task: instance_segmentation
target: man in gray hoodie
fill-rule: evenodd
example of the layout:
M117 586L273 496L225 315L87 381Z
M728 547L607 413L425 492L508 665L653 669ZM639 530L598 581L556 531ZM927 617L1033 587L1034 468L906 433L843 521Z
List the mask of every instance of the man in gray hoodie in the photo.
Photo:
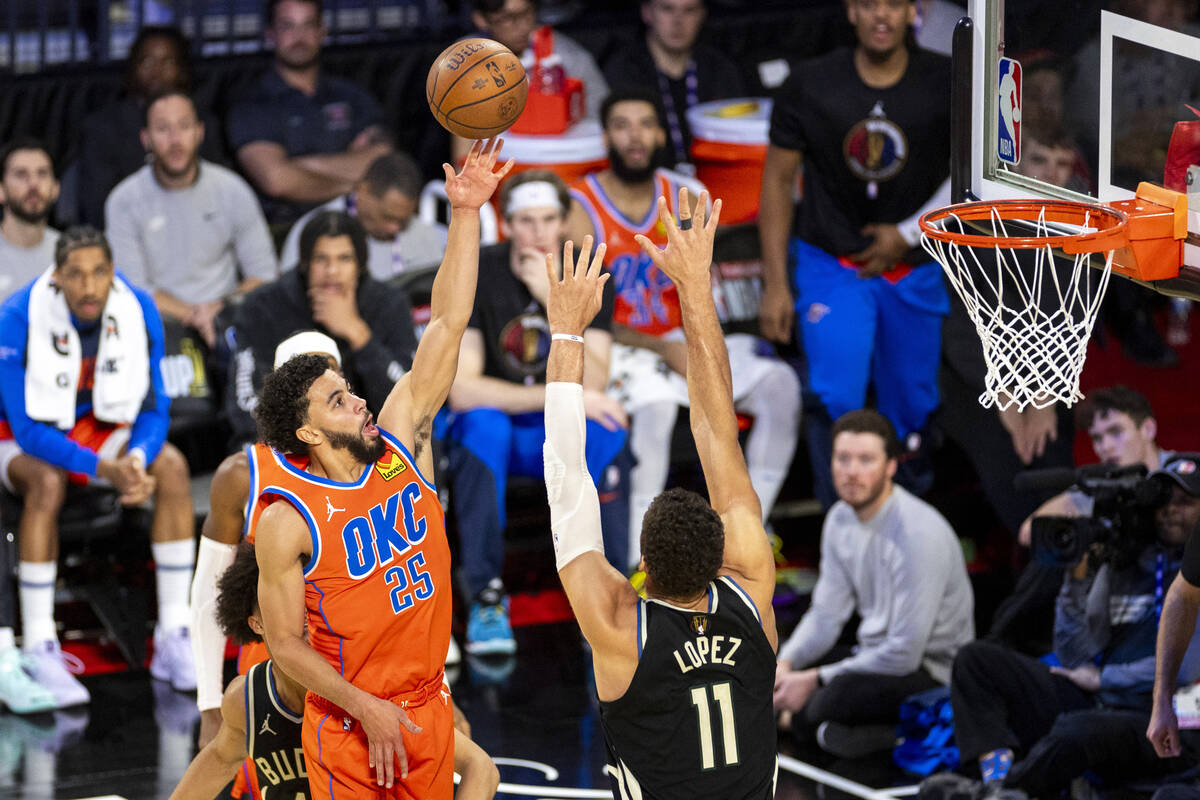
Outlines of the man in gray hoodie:
M892 746L899 705L909 695L947 683L957 649L974 638L973 597L959 541L947 521L932 507L893 482L900 447L890 422L876 411L860 410L844 414L833 426L832 474L839 501L830 508L823 527L819 576L810 607L788 641L780 648L775 690L775 706L800 740L814 737L823 749L848 759ZM835 647L844 625L855 611L861 618L854 649Z

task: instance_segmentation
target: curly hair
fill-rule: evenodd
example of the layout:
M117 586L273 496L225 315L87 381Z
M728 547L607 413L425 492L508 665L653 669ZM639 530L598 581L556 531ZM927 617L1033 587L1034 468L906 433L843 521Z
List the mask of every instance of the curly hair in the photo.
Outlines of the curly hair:
M663 492L654 499L644 516L641 540L642 555L645 561L648 583L657 595L672 598L690 598L702 591L716 577L723 560L724 544L724 529L721 519L704 498L693 492L678 488L674 488Z
M239 646L262 641L262 637L249 626L248 618L258 610L257 593L259 574L254 545L248 541L244 541L238 546L233 563L220 575L217 583L216 616L220 629Z
M258 427L259 439L280 452L305 454L309 448L296 435L297 430L308 421L309 400L307 393L312 384L330 368L327 356L317 354L296 355L266 376L254 415Z

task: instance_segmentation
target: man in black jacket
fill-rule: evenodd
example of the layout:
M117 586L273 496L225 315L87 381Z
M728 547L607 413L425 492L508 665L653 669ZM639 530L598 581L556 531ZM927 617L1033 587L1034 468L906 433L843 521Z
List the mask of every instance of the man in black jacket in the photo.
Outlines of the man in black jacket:
M233 447L255 440L257 431L252 415L263 378L271 369L276 345L297 331L314 328L333 336L342 355L342 371L350 385L374 407L381 407L394 383L410 368L416 343L408 297L403 291L371 279L366 272L368 245L365 231L357 220L343 212L328 211L316 214L301 232L298 268L249 294L236 312L232 331L234 356L225 407L233 430Z

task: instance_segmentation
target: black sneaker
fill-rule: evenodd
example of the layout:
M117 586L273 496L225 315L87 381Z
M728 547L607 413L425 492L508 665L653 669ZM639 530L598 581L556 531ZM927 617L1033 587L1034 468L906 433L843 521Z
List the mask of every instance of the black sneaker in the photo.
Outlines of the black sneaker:
M841 758L855 759L891 749L896 743L895 725L871 724L853 726L831 721L820 723L816 733L817 744L825 751Z
M983 792L983 784L979 781L975 781L953 772L941 772L930 776L920 783L917 795L917 800L977 800Z

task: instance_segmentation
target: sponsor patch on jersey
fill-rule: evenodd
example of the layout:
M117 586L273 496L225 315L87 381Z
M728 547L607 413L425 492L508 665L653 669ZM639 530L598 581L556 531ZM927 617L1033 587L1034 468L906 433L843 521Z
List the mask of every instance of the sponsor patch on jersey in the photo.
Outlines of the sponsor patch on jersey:
M691 624L691 628L697 636L703 636L707 630L708 626L708 615L704 614L700 614L692 616Z
M399 454L395 452L391 452L386 456L375 464L375 467L385 481L389 481L401 474L407 469L406 464Z

